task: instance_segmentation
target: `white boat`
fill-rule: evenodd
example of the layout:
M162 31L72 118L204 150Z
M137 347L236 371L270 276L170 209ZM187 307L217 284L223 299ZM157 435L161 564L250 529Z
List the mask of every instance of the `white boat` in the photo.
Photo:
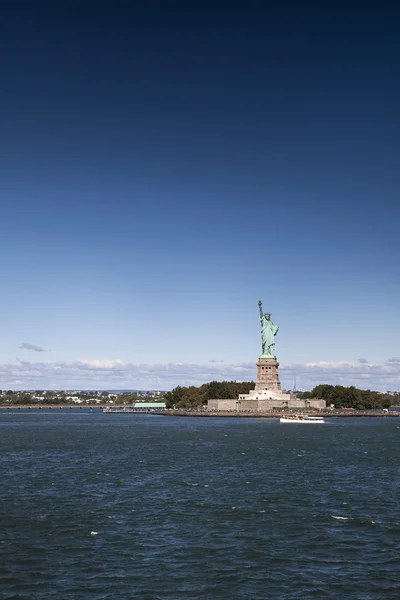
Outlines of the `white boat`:
M290 415L280 417L280 423L310 423L314 424L321 423L325 423L323 416L311 416L300 414Z

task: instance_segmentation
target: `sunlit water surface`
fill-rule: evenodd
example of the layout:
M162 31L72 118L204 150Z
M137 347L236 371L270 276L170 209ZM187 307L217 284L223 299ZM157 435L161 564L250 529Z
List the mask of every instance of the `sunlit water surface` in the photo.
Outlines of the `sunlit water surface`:
M282 424L274 420L250 419L187 418L126 414L103 415L100 410L1 410L0 415L0 598L21 600L186 599L271 599L315 598L400 599L399 552L400 530L399 488L400 418L332 419L322 426Z

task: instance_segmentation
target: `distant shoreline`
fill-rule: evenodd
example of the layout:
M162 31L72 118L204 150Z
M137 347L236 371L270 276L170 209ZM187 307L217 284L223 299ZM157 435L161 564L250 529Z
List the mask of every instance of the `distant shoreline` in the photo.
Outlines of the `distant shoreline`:
M102 409L110 405L104 405L94 404L96 405L87 404L81 405L57 404L45 405L47 404L33 405L25 405L10 404L6 405L0 405L0 410L15 409L74 409L97 408Z

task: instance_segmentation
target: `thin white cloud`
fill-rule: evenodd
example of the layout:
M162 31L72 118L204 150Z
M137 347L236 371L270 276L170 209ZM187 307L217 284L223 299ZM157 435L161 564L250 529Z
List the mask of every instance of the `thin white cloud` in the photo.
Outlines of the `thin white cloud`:
M374 389L378 391L396 390L400 390L400 363L379 363L375 364L367 363L335 362L321 361L320 362L291 365L289 364L283 365L283 371L286 375L293 374L300 376L302 383L307 382L301 387L311 388L319 383L337 384L347 386L352 385L362 388Z
M83 359L79 361L82 365L95 369L113 369L123 365L123 362L119 360L95 360Z
M43 348L37 345L26 342L24 342L20 344L19 348L22 349L29 350L37 352L43 352L47 351Z
M62 389L110 389L114 388L157 389L170 389L178 385L197 385L214 380L250 381L256 379L256 366L253 362L234 364L221 363L193 364L180 361L160 364L139 364L115 360L82 359L71 362L34 362L18 359L14 362L0 365L0 387L11 381L20 383L14 385L20 389L41 389L56 386ZM341 384L384 391L389 390L400 390L400 361L390 361L379 364L323 361L298 364L280 364L280 375L282 387L291 388L296 377L298 389L311 389L319 383Z

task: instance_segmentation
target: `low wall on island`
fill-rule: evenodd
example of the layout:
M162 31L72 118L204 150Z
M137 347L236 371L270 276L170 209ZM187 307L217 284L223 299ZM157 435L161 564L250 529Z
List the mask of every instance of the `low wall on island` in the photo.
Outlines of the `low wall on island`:
M268 399L263 397L262 393L256 392L252 394L240 395L238 399L209 399L207 403L207 410L212 411L226 412L226 411L271 413L277 410L304 410L311 411L315 409L320 410L326 409L326 401L317 399L307 400L300 399L291 394L283 394L279 393L275 398Z
M153 412L152 414L164 416L194 417L215 418L259 418L278 419L285 415L296 414L296 411L272 412L256 412L251 411L247 412L234 410L230 411L195 410L175 409ZM311 411L309 410L305 412L310 416L317 416L337 418L350 417L354 418L361 417L374 417L387 418L400 417L400 411L395 411L383 412L382 410L372 411L363 411L359 410L349 411Z

